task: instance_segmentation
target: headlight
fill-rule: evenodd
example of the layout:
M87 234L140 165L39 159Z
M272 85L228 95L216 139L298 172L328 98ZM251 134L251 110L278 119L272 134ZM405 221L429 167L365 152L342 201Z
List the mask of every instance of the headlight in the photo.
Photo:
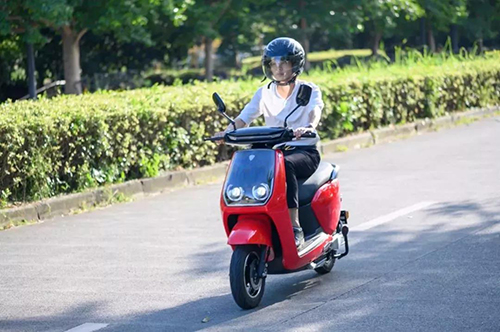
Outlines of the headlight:
M244 190L240 187L237 187L229 186L226 193L228 198L233 201L237 201L241 200L244 194Z
M262 184L253 187L252 189L252 193L254 198L260 201L262 201L266 200L269 194L269 187L267 184L261 183Z

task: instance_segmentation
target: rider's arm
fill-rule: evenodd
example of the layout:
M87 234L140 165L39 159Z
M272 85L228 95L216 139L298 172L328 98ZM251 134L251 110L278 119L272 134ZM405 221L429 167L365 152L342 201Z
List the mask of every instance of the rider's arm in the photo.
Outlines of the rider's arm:
M235 120L235 125L237 129L243 128L249 126L250 123L261 114L261 106L262 88L260 88L255 94L251 100L244 108L239 115ZM214 136L222 137L227 132L229 132L235 129L231 123L223 132L219 132Z
M238 117L238 118L235 119L235 127L237 128L234 128L232 124L228 125L224 132L229 132L235 129L238 129L243 128L248 126L245 122Z
M262 98L262 88L259 88L251 100L243 109L237 118L242 121L246 125L250 125L250 123L262 114L262 104L261 106Z
M239 115L235 120L235 127L231 124L227 126L227 127L223 132L219 132L214 135L214 137L223 137L226 132L234 131L232 130L246 127L256 118L261 114L262 114L261 107L262 88L260 88L255 94L251 100L244 108Z

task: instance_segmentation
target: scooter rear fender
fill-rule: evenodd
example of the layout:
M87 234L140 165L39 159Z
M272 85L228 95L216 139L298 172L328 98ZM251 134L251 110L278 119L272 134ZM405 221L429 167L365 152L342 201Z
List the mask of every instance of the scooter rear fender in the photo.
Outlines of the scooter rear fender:
M253 244L258 245L264 245L272 248L272 238L271 219L265 215L240 215L237 222L230 232L228 239L228 244L232 246Z

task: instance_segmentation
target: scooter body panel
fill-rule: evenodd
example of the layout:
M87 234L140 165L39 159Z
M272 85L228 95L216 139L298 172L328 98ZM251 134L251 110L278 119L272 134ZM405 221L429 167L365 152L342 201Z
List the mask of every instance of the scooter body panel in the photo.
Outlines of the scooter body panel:
M243 215L238 218L238 221L229 233L228 240L228 244L232 246L239 245L245 245L249 244L264 245L272 248L272 242L271 221L267 215Z
M277 233L279 241L279 243L272 243L272 234L271 237L271 247L280 246L282 255L277 255L275 259L282 259L283 272L292 271L301 269L322 255L325 245L331 241L331 233L324 237L324 239L304 254L300 256L295 245L294 235L288 211L286 192L286 179L283 153L279 150L275 150L274 179L272 193L268 200L264 205L243 206L232 206L227 204L224 198L224 191L227 187L225 182L220 203L225 230L228 237L230 237L232 232L241 221L242 225L238 229L245 229L248 231L239 231L238 242L233 234L233 239L240 245L253 244L242 240L246 236L248 240L256 241L257 238L264 239L270 227L273 232L273 225ZM336 191L328 185L318 197L317 210L319 205L332 194L331 191ZM259 229L258 233L261 234L249 237L248 228L250 224ZM322 218L325 225L332 227L332 223L327 222L334 216ZM264 218L268 218L269 223L264 222ZM230 175L231 170L228 170L228 178ZM319 208L320 214L324 209ZM253 218L254 222L249 222ZM277 248L273 248L276 253ZM238 151L235 155L242 152Z
M319 223L323 230L328 234L333 234L337 227L339 221L341 208L341 200L339 190L339 183L337 178L328 182L318 189L311 203L312 208Z

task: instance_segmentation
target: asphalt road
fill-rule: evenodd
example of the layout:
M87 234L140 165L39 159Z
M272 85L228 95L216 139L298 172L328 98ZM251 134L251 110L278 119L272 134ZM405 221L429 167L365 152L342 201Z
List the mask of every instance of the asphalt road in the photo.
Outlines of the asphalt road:
M196 330L225 331L243 330L342 331L500 331L500 116L471 124L364 149L329 155L323 159L341 165L340 179L345 208L351 212L351 254L337 262L331 274L319 276L313 271L269 277L261 307L243 312L233 301L229 288L228 269L231 251L226 242L218 206L221 183L178 190L86 213L54 219L43 223L0 232L0 331L164 331Z

